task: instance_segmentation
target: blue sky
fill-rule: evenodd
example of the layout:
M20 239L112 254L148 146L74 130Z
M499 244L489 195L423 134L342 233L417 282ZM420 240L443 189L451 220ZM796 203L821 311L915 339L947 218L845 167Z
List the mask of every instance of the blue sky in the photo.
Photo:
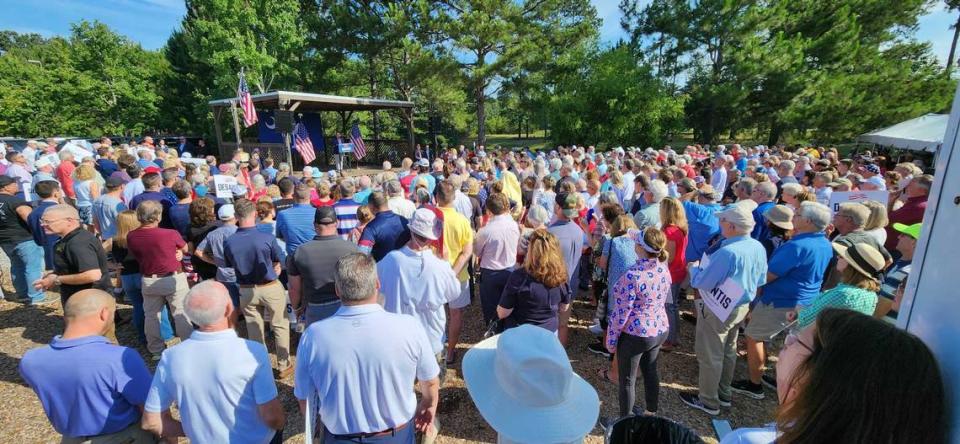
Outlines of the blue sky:
M0 0L0 29L7 29L19 32L33 32L48 36L69 34L71 24L82 19L102 21L116 31L142 44L145 48L154 49L162 47L170 34L178 25L185 12L184 0ZM948 12L941 0L930 9L929 13L921 18L916 36L920 40L932 42L935 55L942 61L946 60L952 36L949 26L956 21L956 15ZM618 6L619 0L591 0L603 21L601 35L604 42L614 42L625 36L619 24L621 16Z

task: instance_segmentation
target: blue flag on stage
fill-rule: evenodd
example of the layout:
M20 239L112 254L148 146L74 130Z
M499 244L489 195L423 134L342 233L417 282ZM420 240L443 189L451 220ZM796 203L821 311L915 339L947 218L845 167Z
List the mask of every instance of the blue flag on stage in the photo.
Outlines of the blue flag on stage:
M258 123L258 138L261 143L283 143L283 136L281 132L277 130L272 110L258 111L259 122ZM326 150L322 122L319 114L313 113L305 113L299 118L299 122L305 125L311 141L316 152L321 153ZM292 132L292 127L288 131Z

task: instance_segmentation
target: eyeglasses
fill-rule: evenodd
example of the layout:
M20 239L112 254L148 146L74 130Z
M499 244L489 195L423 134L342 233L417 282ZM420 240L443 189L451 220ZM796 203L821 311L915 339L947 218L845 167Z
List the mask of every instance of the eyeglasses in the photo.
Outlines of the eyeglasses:
M793 345L798 344L812 354L814 350L812 347L806 344L800 339L799 335L793 334L789 334L786 338L784 342L785 346L788 347Z

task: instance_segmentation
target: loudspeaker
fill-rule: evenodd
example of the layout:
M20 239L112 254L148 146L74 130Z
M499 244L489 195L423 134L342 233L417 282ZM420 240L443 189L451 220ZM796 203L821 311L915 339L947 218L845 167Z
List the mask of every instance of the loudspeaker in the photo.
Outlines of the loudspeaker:
M276 129L279 132L286 133L290 133L293 131L294 123L294 111L289 111L277 110L274 114Z

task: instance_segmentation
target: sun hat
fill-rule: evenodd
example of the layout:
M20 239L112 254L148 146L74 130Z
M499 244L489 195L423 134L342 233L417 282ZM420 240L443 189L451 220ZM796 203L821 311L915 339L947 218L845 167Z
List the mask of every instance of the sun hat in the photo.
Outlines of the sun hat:
M480 413L490 426L509 441L521 443L546 443L571 442L586 436L594 428L599 412L599 398L595 389L586 381L574 373L565 350L554 333L540 327L525 324L484 340L472 347L463 358L462 369L467 389Z
M222 221L232 220L235 216L235 212L234 205L230 204L225 204L220 207L217 213L218 219Z
M792 221L794 213L792 209L784 205L775 205L764 213L765 219L773 225L786 230L792 230L794 227Z
M919 238L922 226L922 223L918 223L910 225L903 224L899 223L894 223L893 226L894 230L907 235L915 239Z
M315 224L322 225L332 224L337 222L337 216L335 210L330 206L325 206L317 209L315 213L314 222Z
M746 230L752 230L755 225L755 222L752 215L752 209L748 208L748 205L740 202L745 202L747 201L743 201L730 205L721 211L716 212L716 216L718 220L723 220L732 223L739 228Z
M311 177L315 179L319 179L323 177L323 172L316 168L312 170L312 172Z
M866 243L859 243L848 246L836 242L832 244L837 254L848 262L847 263L862 274L876 280L886 264L883 255L874 247Z
M430 240L437 240L440 234L439 232L441 228L437 222L436 214L432 210L425 208L420 208L415 211L408 225L409 230L413 233Z
M556 195L555 202L559 207L567 218L572 218L577 216L578 199L576 195L572 193L560 193Z

